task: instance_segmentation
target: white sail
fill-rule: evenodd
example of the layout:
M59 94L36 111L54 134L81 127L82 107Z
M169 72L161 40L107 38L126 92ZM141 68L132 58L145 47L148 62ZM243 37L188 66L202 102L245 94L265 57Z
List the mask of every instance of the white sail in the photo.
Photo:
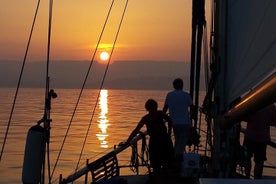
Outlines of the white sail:
M234 100L249 92L257 86L261 82L275 73L276 63L276 20L276 0L221 0L219 6L225 10L225 13L220 12L220 24L218 34L220 41L219 46L224 49L219 51L220 64L222 67L219 71L223 78L220 82L221 88L219 93L223 93L224 98L222 100L223 106L227 106Z

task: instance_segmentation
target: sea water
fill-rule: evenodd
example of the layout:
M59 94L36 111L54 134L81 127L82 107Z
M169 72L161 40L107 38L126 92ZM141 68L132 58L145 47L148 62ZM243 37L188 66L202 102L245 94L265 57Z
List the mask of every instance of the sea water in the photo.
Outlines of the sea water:
M51 100L51 105L50 116L51 120L50 139L50 168L51 172L55 168L52 179L52 183L57 183L60 173L65 177L74 172L78 164L78 169L85 165L86 159L93 160L113 149L114 145L118 145L120 142L125 141L142 116L147 113L144 107L146 100L150 98L155 99L158 103L160 109L162 109L167 91L153 90L100 90L85 89L79 99L80 89L54 89L58 97ZM0 145L2 146L7 128L8 121L11 119L6 141L5 147L0 164L0 183L21 183L22 169L26 139L29 128L37 124L38 121L42 119L44 115L45 93L44 89L34 88L23 88L19 90L17 98L12 115L10 116L15 93L15 89L1 88L0 91ZM265 164L276 166L276 152L272 148L268 148L268 160ZM271 128L272 138L275 142L276 136L276 132L275 128ZM128 154L120 162L128 163L130 159ZM271 170L264 170L270 175L275 175ZM203 91L200 96L200 102L203 99L204 93ZM58 161L56 160L60 154Z

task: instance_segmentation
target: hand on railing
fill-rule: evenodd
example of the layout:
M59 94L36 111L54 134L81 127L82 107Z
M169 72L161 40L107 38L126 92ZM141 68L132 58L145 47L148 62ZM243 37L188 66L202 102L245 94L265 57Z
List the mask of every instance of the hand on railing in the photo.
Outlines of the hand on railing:
M129 142L123 141L124 142L120 142L118 145L119 147L126 146L130 145Z

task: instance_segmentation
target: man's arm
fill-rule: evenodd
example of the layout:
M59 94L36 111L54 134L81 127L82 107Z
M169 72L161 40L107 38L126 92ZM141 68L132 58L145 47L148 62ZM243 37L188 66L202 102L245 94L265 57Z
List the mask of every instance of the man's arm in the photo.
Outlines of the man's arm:
M163 113L166 113L168 109L168 105L165 104L163 108Z
M165 120L168 122L168 132L169 136L171 136L172 128L172 123L173 123L171 118L166 114L164 113L163 115Z
M192 103L189 107L191 119L194 119L195 121L196 117L196 110L194 105Z

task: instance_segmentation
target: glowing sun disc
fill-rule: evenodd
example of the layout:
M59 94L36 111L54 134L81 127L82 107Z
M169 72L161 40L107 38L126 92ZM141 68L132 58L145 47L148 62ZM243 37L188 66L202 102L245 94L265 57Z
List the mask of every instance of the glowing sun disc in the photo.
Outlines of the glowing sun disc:
M100 57L101 60L106 61L109 59L109 54L106 52L101 52Z

